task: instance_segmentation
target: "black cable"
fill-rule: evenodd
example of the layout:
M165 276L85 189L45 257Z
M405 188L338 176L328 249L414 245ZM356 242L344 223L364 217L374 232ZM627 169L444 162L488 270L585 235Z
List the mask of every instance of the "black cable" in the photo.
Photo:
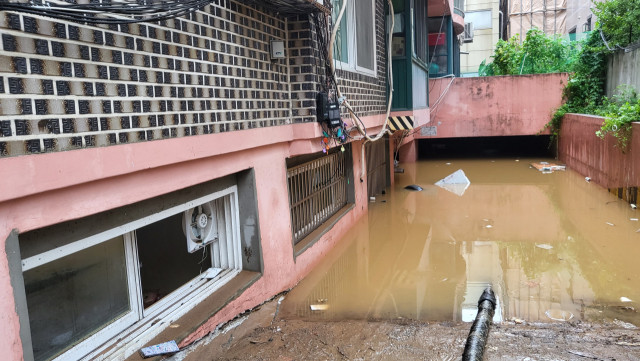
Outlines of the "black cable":
M125 24L143 22L155 22L183 16L201 9L212 2L210 0L124 0L118 3L98 2L86 4L75 4L69 3L61 4L44 1L35 1L28 3L18 3L5 0L0 0L0 11L14 11L43 16L69 21L92 24Z

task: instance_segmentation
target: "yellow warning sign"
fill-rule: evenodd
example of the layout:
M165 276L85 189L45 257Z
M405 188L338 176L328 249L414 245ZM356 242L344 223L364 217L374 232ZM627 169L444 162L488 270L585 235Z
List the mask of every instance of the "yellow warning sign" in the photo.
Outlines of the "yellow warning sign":
M414 128L414 121L413 116L393 116L388 118L388 124L391 131L402 130L409 130Z

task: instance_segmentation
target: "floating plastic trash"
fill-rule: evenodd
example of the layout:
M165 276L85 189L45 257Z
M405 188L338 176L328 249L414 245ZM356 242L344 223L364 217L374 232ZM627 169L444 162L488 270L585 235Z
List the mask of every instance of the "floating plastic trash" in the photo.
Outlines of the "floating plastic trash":
M423 189L423 188L417 185L409 185L405 187L404 188L404 189L414 191L422 191Z
M551 163L545 162L542 162L538 163L531 163L531 166L536 169L546 174L547 173L551 173L551 172L560 170L562 171L566 170L566 166L564 165L559 165Z
M574 316L571 312L557 309L550 309L545 312L545 315L551 319L557 321L567 321L571 320Z
M313 304L315 305L310 305L310 309L313 311L325 311L329 309L329 305L327 304Z
M541 248L547 250L553 249L553 246L552 246L548 244L536 244L536 247Z
M633 302L632 300L626 297L620 297L620 301L623 302Z
M459 196L463 195L470 184L469 180L466 176L463 170L460 169L455 172L444 178L435 183L435 185L440 187L455 194Z

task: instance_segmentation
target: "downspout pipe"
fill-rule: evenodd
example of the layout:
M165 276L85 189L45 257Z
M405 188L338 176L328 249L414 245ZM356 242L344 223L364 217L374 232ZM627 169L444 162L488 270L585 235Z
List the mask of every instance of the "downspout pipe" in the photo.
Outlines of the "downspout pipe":
M483 361L484 352L492 321L497 303L495 295L490 286L485 289L478 302L478 312L476 318L473 323L468 337L466 343L462 359L464 361Z

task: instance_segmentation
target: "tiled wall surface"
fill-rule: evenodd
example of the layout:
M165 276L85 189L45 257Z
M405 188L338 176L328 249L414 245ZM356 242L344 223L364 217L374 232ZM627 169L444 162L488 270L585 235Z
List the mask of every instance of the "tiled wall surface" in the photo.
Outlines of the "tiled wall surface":
M158 24L137 24L113 26L90 26L27 14L0 11L0 156L11 156L197 135L302 122L315 121L315 97L322 72L319 68L315 35L306 15L287 18L229 0L218 0L199 11L183 18L164 21ZM383 112L385 107L385 55L378 51L378 78L342 71L338 75L345 79L345 92L361 116ZM288 45L289 59L271 60L269 54L270 40L284 40ZM378 2L378 50L384 47L383 1Z

